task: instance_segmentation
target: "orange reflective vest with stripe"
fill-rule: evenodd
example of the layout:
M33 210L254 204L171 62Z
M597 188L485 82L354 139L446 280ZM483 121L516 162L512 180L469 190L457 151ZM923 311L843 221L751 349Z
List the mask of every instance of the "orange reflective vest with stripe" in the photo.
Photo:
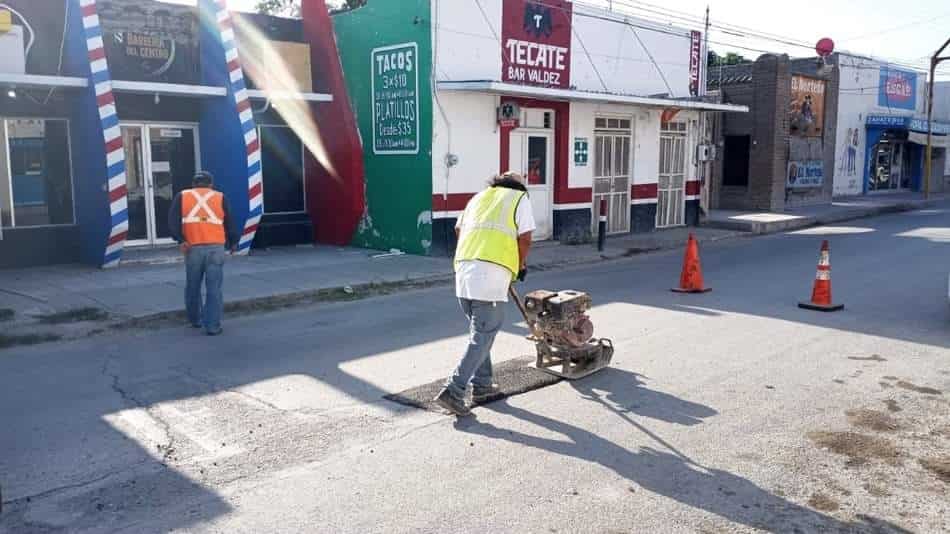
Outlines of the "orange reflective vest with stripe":
M208 188L183 189L181 196L182 232L186 242L191 245L226 244L224 201L223 194Z

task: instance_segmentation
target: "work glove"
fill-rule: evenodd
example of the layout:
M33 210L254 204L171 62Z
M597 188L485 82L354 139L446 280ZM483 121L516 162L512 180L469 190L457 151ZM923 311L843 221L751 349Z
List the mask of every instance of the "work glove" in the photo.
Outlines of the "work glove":
M523 268L518 272L517 279L520 282L524 282L526 277L527 271L527 267Z

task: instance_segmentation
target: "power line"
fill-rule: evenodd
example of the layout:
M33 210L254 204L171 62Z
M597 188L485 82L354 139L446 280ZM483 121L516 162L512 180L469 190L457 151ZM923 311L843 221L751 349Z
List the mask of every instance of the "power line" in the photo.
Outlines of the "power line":
M916 26L929 24L945 18L950 17L950 13L946 13L935 17L930 17L906 24L889 28L887 29L862 34L855 36L842 38L841 41L844 42L852 41L862 39L867 37L880 35L886 33L897 31Z

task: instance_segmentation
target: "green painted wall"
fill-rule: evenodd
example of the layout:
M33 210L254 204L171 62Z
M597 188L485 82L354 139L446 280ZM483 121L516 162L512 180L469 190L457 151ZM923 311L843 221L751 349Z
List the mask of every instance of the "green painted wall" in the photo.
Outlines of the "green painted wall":
M363 144L366 176L366 210L353 241L354 245L385 250L396 248L411 253L428 254L432 238L431 216L432 202L432 96L430 76L432 65L430 0L369 0L366 6L353 11L334 16L333 21L349 98L354 108Z

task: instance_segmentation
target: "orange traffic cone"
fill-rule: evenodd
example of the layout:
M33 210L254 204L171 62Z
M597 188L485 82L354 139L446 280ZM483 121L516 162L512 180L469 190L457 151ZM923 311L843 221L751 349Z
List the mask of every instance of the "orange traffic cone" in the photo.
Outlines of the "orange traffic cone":
M691 232L688 237L679 287L671 289L672 291L682 293L702 293L711 291L711 288L705 287L702 272L697 241L695 239Z
M844 304L832 305L830 254L829 242L826 239L822 244L811 301L798 303L800 308L828 312L838 311L844 308Z

